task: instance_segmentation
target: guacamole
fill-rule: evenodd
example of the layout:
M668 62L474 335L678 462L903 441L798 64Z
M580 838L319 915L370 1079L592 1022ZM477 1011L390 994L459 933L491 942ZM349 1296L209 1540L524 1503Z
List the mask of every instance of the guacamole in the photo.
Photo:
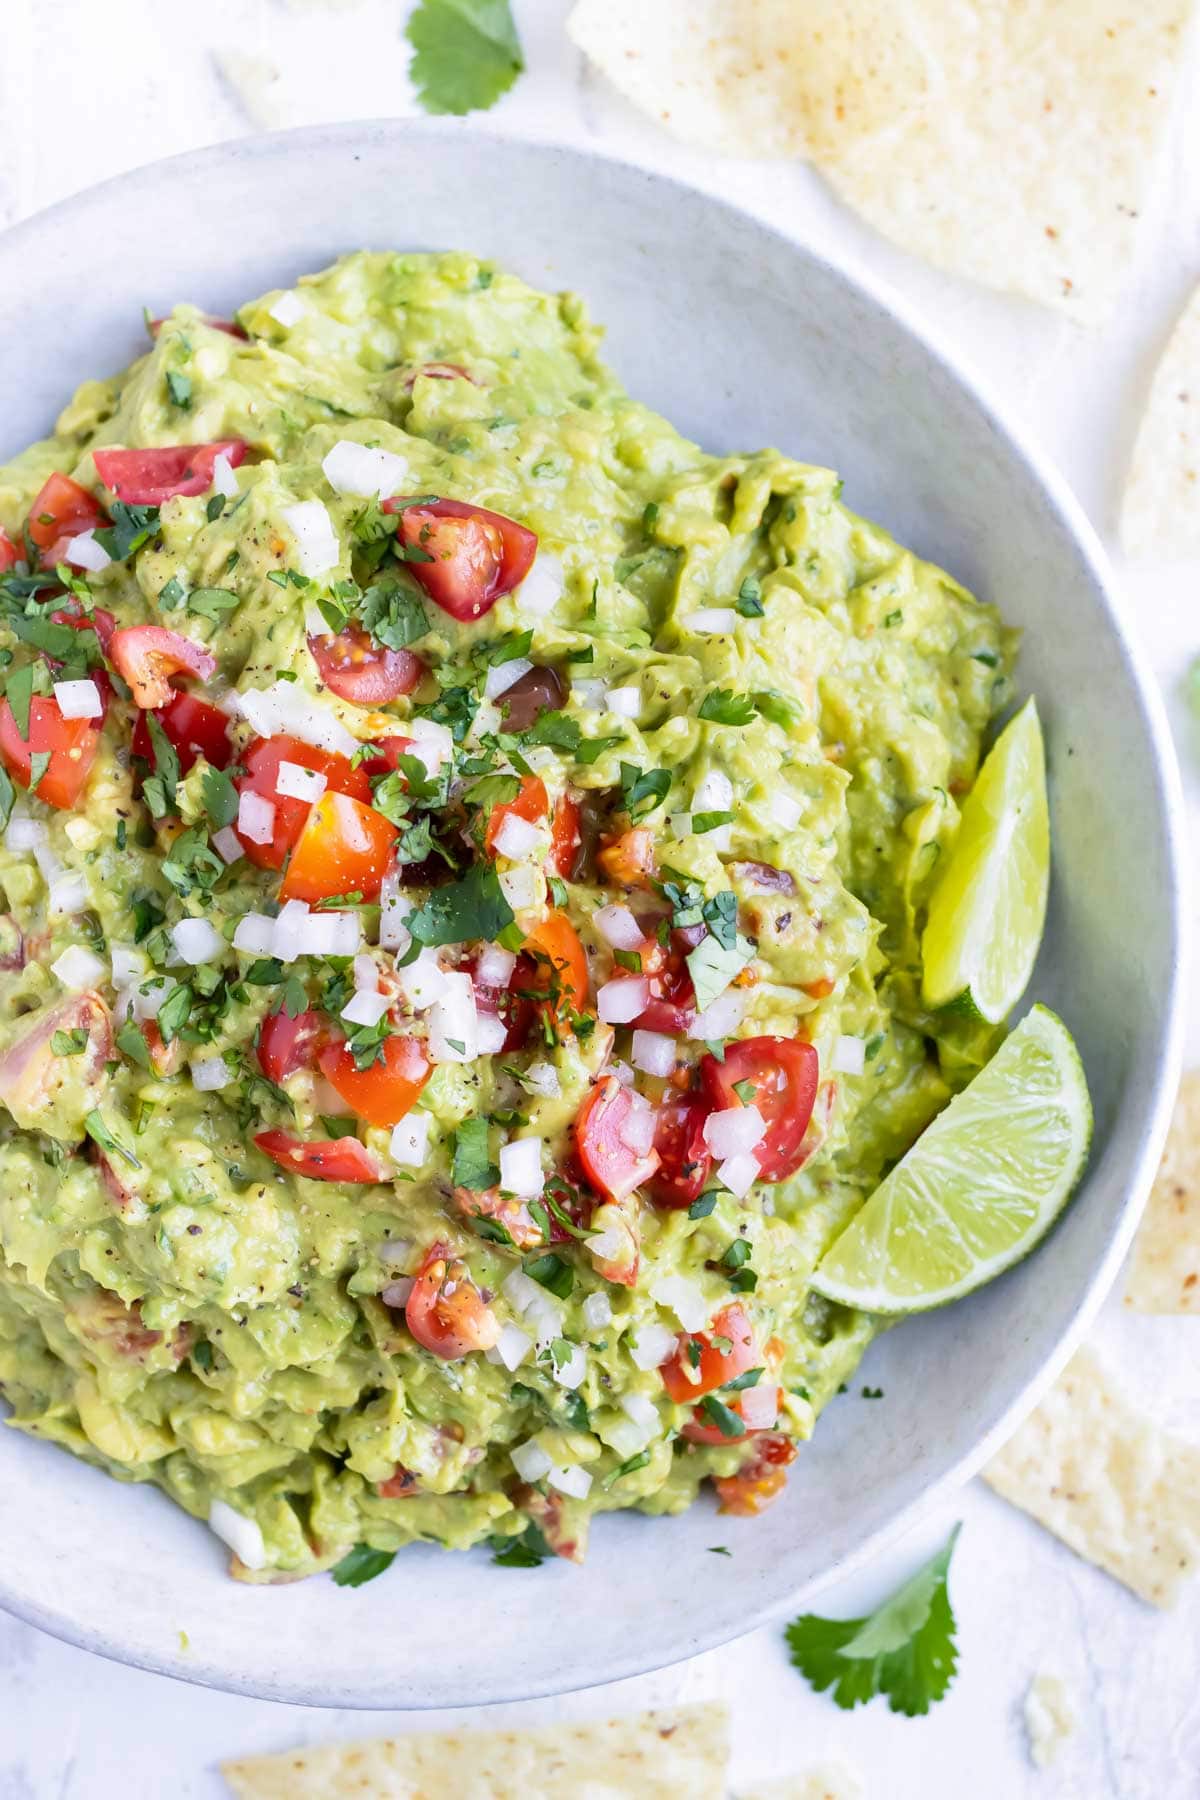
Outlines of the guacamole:
M0 469L0 1383L10 1422L126 1480L153 1482L229 1542L239 1577L280 1580L341 1564L370 1573L411 1540L580 1557L598 1511L680 1512L712 1481L726 1511L761 1509L882 1322L810 1293L812 1268L867 1195L993 1048L987 1027L921 1006L920 924L992 720L1008 701L1015 639L990 608L845 507L836 475L777 453L705 453L620 388L579 298L544 294L470 255L357 254L218 321L185 304L149 326L152 347L119 376L84 384L48 438Z

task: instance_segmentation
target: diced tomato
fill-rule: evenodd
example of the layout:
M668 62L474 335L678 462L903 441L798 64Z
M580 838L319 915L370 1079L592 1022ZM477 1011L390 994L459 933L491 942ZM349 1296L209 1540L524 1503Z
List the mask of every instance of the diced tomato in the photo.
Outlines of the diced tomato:
M400 734L390 734L368 746L372 754L363 757L358 766L368 777L374 778L398 771L400 756L412 754L413 740Z
M191 675L206 681L216 670L216 659L204 646L184 635L159 626L141 625L114 631L109 648L110 660L128 684L135 705L150 710L165 707L171 699L173 691L168 677L177 674Z
M392 1476L377 1484L376 1491L379 1497L387 1499L410 1498L420 1490L420 1482L415 1473L407 1469L403 1465L397 1464Z
M246 773L234 782L239 792L252 791L275 806L274 829L270 844L255 844L239 831L239 839L249 860L259 867L279 869L299 839L311 810L312 802L277 793L279 765L286 761L325 776L328 791L345 794L363 803L370 800L370 784L365 766L355 767L346 756L314 747L286 734L255 740L241 758Z
M367 902L377 900L398 834L397 828L366 804L338 791L326 791L310 810L279 889L283 900L296 898L310 903L355 891Z
M224 769L230 762L233 752L229 737L229 718L221 709L191 694L177 691L169 703L153 713L169 741L178 752L182 772L186 774L201 756L215 768ZM145 711L139 711L135 721L131 745L132 755L153 762L153 749Z
M595 1270L606 1282L629 1287L636 1285L640 1261L641 1234L639 1202L632 1192L621 1198L606 1201L595 1210L590 1221L593 1240L587 1246ZM597 1237L602 1240L604 1248L598 1248L594 1241Z
M753 1454L735 1475L714 1479L714 1485L720 1501L720 1512L739 1516L756 1516L776 1499L786 1483L788 1466L797 1457L797 1447L794 1441L780 1433L766 1433L755 1439Z
M680 1404L696 1401L762 1362L748 1316L739 1302L732 1302L715 1315L707 1332L682 1334L672 1355L659 1369L668 1397Z
M524 1048L535 1020L535 1003L531 997L537 974L537 966L531 957L523 954L518 957L508 984L504 989L482 985L477 979L477 958L472 958L464 965L472 980L477 1010L499 1017L505 1025L507 1033L501 1051L508 1052Z
M474 385L478 385L468 371L459 365L445 362L431 362L412 370L404 380L404 389L411 391L417 378L421 376L438 379L465 379Z
M88 778L99 742L101 721L95 718L64 719L54 697L35 696L31 699L28 740L22 740L8 700L0 701L0 757L15 781L28 788L32 771L32 756L48 754L50 759L35 791L38 798L63 811L73 808Z
M582 845L581 812L579 802L571 795L564 792L558 799L553 813L551 847L546 866L548 872L564 880L570 880L575 873Z
M401 497L383 501L383 511L400 513L399 538L408 549L423 552L429 560L409 562L408 569L431 599L452 616L463 621L474 621L486 614L498 599L518 586L531 569L538 545L536 534L508 517L458 501L439 499L423 505L407 505Z
M257 1133L253 1139L257 1147L282 1168L309 1179L350 1183L372 1183L385 1179L374 1159L357 1138L348 1136L323 1142L306 1142L283 1130L273 1129Z
M819 1078L819 1057L813 1045L801 1039L761 1036L728 1043L722 1063L710 1054L701 1059L700 1070L703 1089L714 1111L744 1104L735 1088L747 1080L755 1089L753 1100L768 1128L754 1151L763 1181L776 1182L795 1172L808 1159L804 1139L813 1110Z
M48 478L31 504L27 525L29 539L40 549L42 567L50 569L66 559L66 545L69 540L105 523L106 516L94 496L70 477L54 471Z
M100 479L115 496L126 504L161 506L172 497L200 495L212 488L214 462L219 455L225 456L231 468L238 466L245 458L248 446L241 439L227 439L204 444L134 449L101 449L93 452L93 461Z
M563 911L553 911L532 928L525 938L525 953L533 959L534 966L530 984L535 991L546 993L546 1006L561 1024L568 1025L572 1015L580 1015L587 1006L589 974L586 952L573 926Z
M724 1403L740 1422L739 1428L726 1430L710 1418L703 1407L698 1408L682 1428L682 1435L693 1442L711 1445L741 1442L750 1434L773 1427L777 1423L779 1404L779 1388L774 1382L760 1380L754 1386L729 1395Z
M50 616L54 622L66 624L79 631L94 630L101 649L107 656L116 628L115 616L107 609L96 607L89 613L83 611L77 600L72 599L65 606L54 611Z
M248 341L248 335L242 326L236 322L211 315L204 314L201 321L209 327L243 341ZM148 328L152 336L156 336L164 323L165 318L149 319Z
M175 1037L170 1044L165 1043L156 1020L143 1021L140 1028L150 1056L151 1064L156 1074L166 1077L176 1074L183 1063L183 1045L180 1039Z
M313 1010L303 1011L292 1018L282 1009L262 1021L257 1049L258 1062L265 1077L276 1085L282 1085L292 1074L314 1067L319 1049L328 1040L329 1028L323 1014Z
M364 707L384 705L413 691L426 671L424 663L408 649L395 650L379 644L359 625L351 623L336 634L310 634L307 641L322 683L340 698Z
M646 1183L659 1167L657 1150L641 1153L630 1148L621 1137L622 1127L626 1126L634 1109L633 1094L610 1074L599 1079L583 1102L575 1122L575 1136L581 1163L588 1180L600 1192L620 1201Z
M336 1091L357 1116L373 1126L392 1127L412 1109L432 1070L419 1039L395 1033L383 1041L381 1061L375 1061L367 1069L358 1069L353 1055L344 1042L327 1044L318 1051L317 1060L320 1070Z
M456 1258L445 1243L434 1243L427 1252L405 1306L405 1321L409 1332L419 1345L444 1360L456 1361L473 1351L492 1349L500 1334L500 1323L472 1281L466 1264Z
M802 990L810 997L817 1000L827 998L833 993L836 983L832 977L821 977L809 983L801 984Z
M12 568L20 558L18 551L2 527L0 527L0 574Z
M642 971L649 979L650 996L646 1006L633 1023L645 1029L675 1035L690 1030L696 1019L695 992L686 962L687 945L682 932L674 931L669 948L664 948L654 936L646 939L639 949Z
M637 827L606 841L598 854L597 859L601 873L606 881L619 886L629 888L648 885L657 870L654 835L647 827Z
M546 788L539 776L531 775L523 778L519 792L512 801L493 806L488 819L484 843L486 851L492 855L496 855L496 840L506 820L511 818L533 825L544 825L549 809L549 801Z
M655 1204L669 1208L687 1208L703 1191L712 1167L712 1157L704 1141L703 1130L710 1108L699 1096L694 1094L664 1101L657 1112L654 1148L659 1158L659 1167L646 1185Z

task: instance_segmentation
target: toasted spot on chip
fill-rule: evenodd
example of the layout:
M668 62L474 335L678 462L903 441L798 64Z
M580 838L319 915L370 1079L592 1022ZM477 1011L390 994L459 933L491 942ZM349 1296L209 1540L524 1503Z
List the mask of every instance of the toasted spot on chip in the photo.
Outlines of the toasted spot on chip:
M1112 310L1130 263L1143 201L1166 125L1193 0L1022 0L806 0L802 8L787 0L669 0L580 0L568 24L576 41L624 94L677 135L716 151L746 155L804 155L817 164L843 200L898 246L950 272L1063 309L1082 323L1098 323Z
M1145 1313L1200 1313L1200 1071L1192 1071L1183 1077L1164 1154L1131 1255L1124 1296L1125 1305Z
M1151 1605L1170 1606L1200 1559L1200 1448L1162 1429L1115 1387L1093 1350L1081 1349L1046 1398L982 1474L996 1492L1037 1519L1078 1554L1112 1574Z
M842 1764L824 1762L805 1771L737 1790L736 1800L862 1800L865 1788L858 1774Z
M1133 557L1169 559L1200 555L1200 291L1196 289L1179 318L1155 372L1137 435L1124 493L1120 524L1122 546Z
M724 1800L729 1752L728 1709L716 1703L657 1710L614 1720L522 1730L433 1733L328 1745L223 1764L221 1773L238 1800L328 1800L335 1795L357 1795L363 1800L450 1800L578 1800L582 1794L634 1800Z
M1043 1671L1034 1676L1025 1697L1023 1711L1031 1760L1039 1769L1048 1766L1057 1756L1065 1741L1075 1730L1075 1719L1064 1682L1055 1674Z

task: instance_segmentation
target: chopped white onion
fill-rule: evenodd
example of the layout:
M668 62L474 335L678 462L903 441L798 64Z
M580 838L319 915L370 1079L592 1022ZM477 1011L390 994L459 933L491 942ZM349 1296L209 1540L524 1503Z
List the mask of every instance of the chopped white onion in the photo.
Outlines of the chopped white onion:
M545 1177L541 1161L541 1141L531 1136L504 1144L499 1152L500 1188L523 1199L537 1198L543 1192Z
M582 1500L587 1498L592 1485L592 1476L579 1465L552 1466L547 1475L548 1485L573 1498Z
M606 1292L598 1291L588 1295L582 1305L582 1314L585 1325L590 1329L596 1330L604 1328L611 1323L613 1315L610 1301Z
M141 984L131 991L129 997L131 1010L135 1019L143 1023L156 1018L166 998L174 984L161 977Z
M677 1046L673 1037L662 1033L646 1030L635 1030L632 1039L632 1060L635 1067L651 1075L665 1078L673 1072L677 1058Z
M638 1326L636 1332L627 1339L631 1357L637 1367L644 1371L656 1370L671 1355L676 1346L677 1334L656 1323L649 1323Z
M210 1528L235 1554L246 1568L255 1571L266 1568L268 1560L264 1539L257 1521L237 1511L219 1498L211 1501L208 1519Z
M527 658L520 657L499 664L490 666L485 679L484 694L486 699L494 701L498 699L527 674L531 672L534 666Z
M559 1075L557 1070L550 1062L538 1061L530 1065L524 1075L524 1087L546 1098L557 1098L561 1091Z
M516 591L515 600L519 612L535 617L543 617L554 609L564 590L564 572L559 558L548 550L539 549L529 573Z
M65 872L64 867L57 855L47 842L38 842L33 845L34 858L44 881L49 885L62 877Z
M518 1314L524 1315L532 1308L540 1304L545 1296L545 1291L519 1268L512 1270L502 1283L501 1290L508 1302Z
M402 1276L388 1283L380 1292L380 1298L386 1306L398 1310L404 1309L409 1299L416 1279L412 1277Z
M732 1035L744 1019L749 1003L747 993L743 989L729 988L715 999L703 1012L697 1014L687 1033L688 1037L699 1040L722 1041Z
M861 1037L842 1035L835 1040L830 1065L832 1071L860 1077L865 1071L865 1044Z
M93 718L103 716L104 704L94 680L84 679L58 681L53 683L53 691L61 716L66 719Z
M777 788L771 792L768 802L768 812L772 822L785 831L793 831L798 825L803 813L802 805L790 794Z
M692 814L687 812L669 814L669 825L674 837L678 839L683 839L692 835L693 827Z
M390 1268L402 1266L408 1259L413 1249L412 1240L398 1238L383 1241L377 1248L377 1255L381 1263Z
M322 469L331 486L338 493L362 498L381 497L397 493L406 483L408 466L402 457L380 448L370 447L348 440L339 440L327 453L322 462Z
M629 1087L634 1085L635 1079L634 1071L629 1064L618 1058L613 1058L608 1065L608 1072L614 1075L623 1086Z
M86 879L82 873L63 873L57 874L48 884L48 912L50 917L68 917L77 915L88 907L90 900Z
M254 955L270 955L273 949L275 920L266 915L249 911L239 919L232 942L235 949Z
M380 902L381 909L379 942L382 948L403 954L411 945L411 936L404 922L413 910L412 902L401 892L399 871L394 869L386 874L381 887Z
M227 453L222 451L214 459L212 474L212 488L227 498L234 498L238 492L238 483Z
M323 774L305 768L291 761L282 760L277 767L275 790L278 795L314 803L322 797L328 785L327 777Z
M593 915L593 921L598 931L612 948L633 952L644 940L647 935L630 909L622 904L610 904L598 908Z
M234 1079L234 1075L222 1056L214 1056L207 1058L193 1060L190 1067L193 1084L196 1090L201 1092L216 1091L225 1087Z
M109 554L96 539L93 528L69 539L64 547L63 561L92 573L101 572L110 565L112 559Z
M533 1347L532 1339L516 1325L509 1323L502 1327L495 1346L484 1353L488 1361L503 1366L511 1372L525 1361Z
M379 985L379 968L372 955L366 952L362 952L353 958L352 972L355 987L370 993L377 992Z
M448 977L439 960L437 950L424 945L412 962L395 968L395 978L401 997L405 999L414 1012L426 1011L447 991Z
M649 1289L651 1296L656 1302L674 1312L684 1330L695 1331L705 1325L709 1316L710 1308L699 1286L687 1277L675 1274L662 1277Z
M226 865L231 865L241 859L244 854L243 848L234 828L230 825L222 828L212 835L212 844Z
M390 1153L393 1160L402 1167L421 1167L427 1159L430 1124L430 1114L416 1108L399 1121L393 1129L390 1141Z
M598 711L605 710L607 687L603 681L592 678L575 678L572 682L572 698L581 710Z
M275 299L267 309L269 315L286 328L293 326L304 316L306 309L299 296L292 290L283 290Z
M424 763L429 773L436 774L441 765L452 758L454 749L454 738L449 728L433 720L417 718L407 722L405 732L412 742L411 753Z
M578 1389L587 1375L587 1355L581 1346L573 1343L568 1357L553 1364L553 1378L560 1385L571 1390Z
M372 1027L379 1023L388 1010L391 1003L387 994L358 989L341 1012L342 1019L351 1024Z
M478 956L474 977L480 987L495 989L504 989L511 979L515 966L516 958L514 953L496 944L486 944Z
M92 987L105 978L107 971L105 963L91 951L80 945L72 945L63 951L51 965L51 971L65 987L78 990Z
M315 746L351 756L359 743L331 709L319 701L298 683L279 680L266 689L247 689L236 694L237 709L258 736L291 735Z
M732 634L737 627L738 615L733 608L705 608L698 610L682 619L681 623L687 628L699 634L712 635L723 635Z
M210 922L202 918L187 918L181 920L170 929L170 937L179 955L185 963L195 966L208 962L221 955L225 948L225 941Z
M614 714L632 719L637 717L641 709L641 691L638 686L611 687L606 694L606 710Z
M617 1135L624 1146L638 1156L646 1156L653 1146L655 1131L655 1117L648 1104L636 1093L633 1097L634 1104L627 1112L618 1128Z
M311 499L282 508L279 516L294 536L300 572L310 578L324 575L337 566L341 553L340 545L327 509L321 500Z
M508 1033L508 1029L504 1022L497 1014L477 1011L476 1023L478 1052L480 1056L489 1056L498 1054L504 1048Z
M710 1112L704 1122L703 1134L706 1144L719 1161L753 1150L766 1134L766 1124L757 1105L739 1105Z
M759 1165L752 1153L744 1152L719 1163L716 1173L723 1186L738 1198L744 1198L760 1175Z
M539 867L528 864L520 864L499 873L499 884L509 905L515 913L542 905L545 894L545 879Z
M429 1033L428 1046L430 1059L434 1064L473 1061L478 1056L477 1015L473 988L468 974L452 970L444 975L445 986L442 993L429 1010L428 1023Z
M617 1262L626 1257L629 1249L629 1236L616 1226L610 1226L605 1229L585 1239L584 1244L596 1261Z
M728 811L732 808L734 796L733 786L728 776L722 770L714 769L705 775L696 788L693 800L693 823L695 814ZM705 835L712 850L725 853L730 848L731 836L731 825L717 827Z
M510 1459L514 1468L523 1481L534 1484L548 1474L553 1465L551 1458L540 1444L534 1438L514 1447L510 1451Z
M645 1009L649 1000L649 984L647 978L630 976L612 980L600 986L597 992L597 1010L601 1021L611 1024L626 1024L639 1016Z
M739 1398L739 1409L747 1431L769 1430L776 1425L778 1414L779 1388L774 1382L760 1383L740 1391Z
M34 851L48 842L48 834L45 824L15 810L5 833L5 843L8 850L18 853Z
M648 1396L635 1391L624 1394L619 1401L620 1407L634 1424L640 1427L650 1436L658 1436L660 1431L660 1422L657 1408Z
M116 943L110 943L109 950L112 978L115 985L119 987L124 986L147 973L148 963L144 953L135 947Z
M266 845L272 842L275 826L276 808L274 804L252 789L247 787L240 793L237 828L241 836L258 845Z
M528 858L539 852L544 853L548 846L546 835L531 823L510 812L505 815L493 839L493 847L504 857L517 861Z

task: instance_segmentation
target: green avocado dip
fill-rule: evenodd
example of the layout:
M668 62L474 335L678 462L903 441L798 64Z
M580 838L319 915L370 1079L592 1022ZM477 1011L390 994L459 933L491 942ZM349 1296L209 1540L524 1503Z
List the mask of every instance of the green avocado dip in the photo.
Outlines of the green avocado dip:
M420 1541L580 1557L597 1511L680 1512L710 1480L727 1512L758 1512L883 1322L810 1292L812 1268L890 1167L987 1058L996 1036L976 1019L921 1007L920 923L991 722L1008 701L1015 636L956 582L847 510L835 475L777 454L708 455L628 396L597 357L598 334L576 296L547 296L470 255L359 254L216 322L188 305L151 324L152 348L119 377L84 384L48 438L0 469L0 890L0 1387L14 1424L126 1480L154 1482L230 1544L239 1578L278 1580Z

